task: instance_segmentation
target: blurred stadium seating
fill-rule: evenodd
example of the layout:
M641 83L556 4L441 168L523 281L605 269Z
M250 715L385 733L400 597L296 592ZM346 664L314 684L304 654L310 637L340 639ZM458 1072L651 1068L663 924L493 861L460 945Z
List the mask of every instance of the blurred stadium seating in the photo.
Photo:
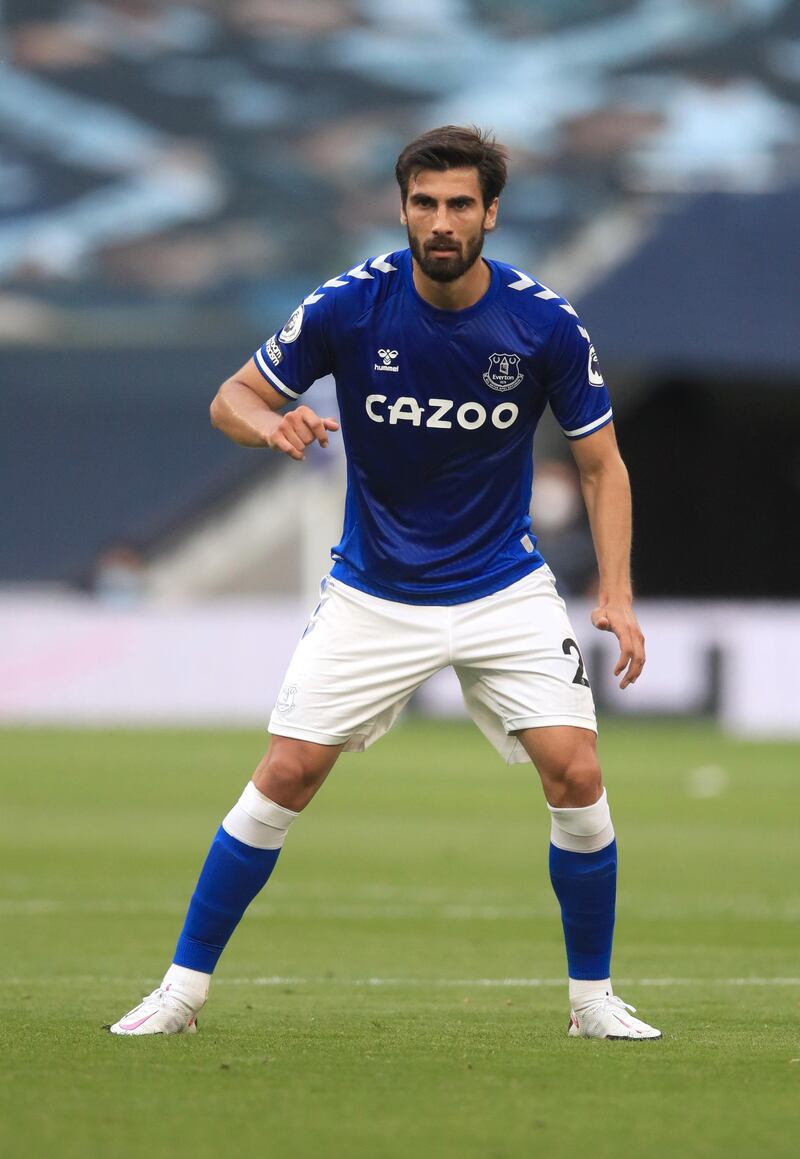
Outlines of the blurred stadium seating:
M323 506L319 470L304 475L295 538L265 510L292 465L234 448L207 426L207 405L217 386L316 284L364 257L403 245L392 164L404 141L428 126L449 121L489 125L512 148L512 177L488 254L529 270L571 296L597 339L637 497L637 575L643 596L791 598L800 596L800 546L790 527L800 502L800 386L794 350L798 328L800 169L800 7L789 0L299 0L4 0L0 89L0 484L7 501L0 516L0 583L92 586L108 549L139 553L145 586L171 598L238 592L288 594L309 584L338 528ZM538 445L542 456L564 456L556 431L545 426ZM252 517L254 495L265 509L263 522ZM223 527L241 527L237 550Z
M392 164L401 144L422 127L449 120L488 123L514 148L514 178L504 202L497 257L536 267L609 211L651 212L642 195L719 189L762 193L797 178L797 109L800 84L797 11L784 0L607 0L534 4L519 0L428 0L398 5L381 0L308 0L288 6L277 0L186 1L6 0L5 59L10 61L0 88L4 205L0 244L0 276L6 294L19 296L17 323L8 336L53 340L53 322L94 342L99 324L111 336L174 340L176 325L193 339L199 320L186 307L207 306L217 340L259 331L322 275L350 266L354 252L380 252L397 244Z

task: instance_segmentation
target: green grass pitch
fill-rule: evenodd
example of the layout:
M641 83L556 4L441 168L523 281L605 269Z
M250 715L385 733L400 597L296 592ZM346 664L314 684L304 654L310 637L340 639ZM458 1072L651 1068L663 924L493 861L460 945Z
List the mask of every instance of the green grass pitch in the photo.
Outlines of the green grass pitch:
M4 1159L281 1156L291 1159L515 1159L523 1156L778 1157L800 1154L800 849L797 806L800 745L735 743L706 724L608 724L601 730L601 754L619 838L621 867L615 974L619 992L665 1032L660 1044L568 1040L561 932L546 870L548 819L531 767L504 767L473 727L408 721L364 756L345 756L290 837L274 878L240 927L220 967L196 1037L117 1040L103 1030L154 986L168 961L208 841L261 753L265 738L256 732L8 730L0 734L2 770L0 920L2 928L0 1151Z

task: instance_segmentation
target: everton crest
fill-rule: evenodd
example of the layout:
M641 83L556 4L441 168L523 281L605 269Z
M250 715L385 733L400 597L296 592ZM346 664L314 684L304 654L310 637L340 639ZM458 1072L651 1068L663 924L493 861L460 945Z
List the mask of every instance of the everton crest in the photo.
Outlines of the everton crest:
M287 715L295 708L295 699L298 692L298 687L295 683L282 686L275 705L275 711L276 715Z
M519 385L523 378L523 374L520 369L520 355L495 353L490 356L488 368L483 375L483 380L490 389L500 392L507 392Z

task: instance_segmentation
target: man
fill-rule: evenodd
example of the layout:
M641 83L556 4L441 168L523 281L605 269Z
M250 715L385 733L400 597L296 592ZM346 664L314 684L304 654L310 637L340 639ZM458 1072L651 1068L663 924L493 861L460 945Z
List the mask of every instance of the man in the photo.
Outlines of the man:
M218 958L250 901L268 881L289 827L323 782L342 750L362 750L387 731L419 684L451 663L474 721L508 762L530 759L539 771L551 816L550 872L562 914L568 962L571 1036L641 1040L661 1037L612 992L610 977L616 877L616 843L596 753L594 705L577 640L529 526L533 432L547 402L567 435L579 470L600 570L600 593L593 624L619 637L621 687L633 685L644 664L643 638L631 608L629 483L614 440L611 406L588 334L568 302L521 271L480 257L486 232L494 228L506 172L506 150L476 130L448 126L425 134L404 148L395 167L410 249L370 259L322 285L219 391L212 405L212 423L242 446L268 447L301 462L313 441L324 447L339 424L302 405L285 415L281 409L329 371L336 377L349 475L343 533L316 609L293 657L270 721L271 744L238 802L225 817L201 873L171 967L157 990L110 1029L116 1034L193 1033Z

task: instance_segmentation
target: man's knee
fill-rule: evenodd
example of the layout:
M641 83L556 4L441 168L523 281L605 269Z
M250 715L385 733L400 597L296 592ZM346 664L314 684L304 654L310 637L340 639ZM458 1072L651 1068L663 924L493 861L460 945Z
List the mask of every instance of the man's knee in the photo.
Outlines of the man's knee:
M273 737L270 747L256 769L252 779L258 790L274 802L294 811L302 810L322 784L340 752L343 746L328 746L286 737Z
M594 733L587 729L564 726L522 730L518 736L539 772L548 803L558 808L583 807L597 801L602 791L602 780Z
M555 807L581 807L592 804L599 799L602 792L602 778L599 762L595 753L590 750L570 755L561 766L551 768L549 776L542 778L548 803Z

